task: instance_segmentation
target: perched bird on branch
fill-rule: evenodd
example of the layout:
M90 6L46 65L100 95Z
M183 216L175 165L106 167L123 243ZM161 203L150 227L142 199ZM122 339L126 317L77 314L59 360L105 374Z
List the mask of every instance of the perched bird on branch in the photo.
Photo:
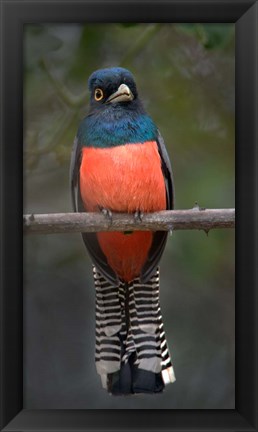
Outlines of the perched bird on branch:
M144 212L152 212L173 208L174 195L171 166L164 142L155 124L146 112L139 98L133 75L127 69L115 67L95 71L89 78L90 104L89 112L80 125L74 143L71 159L70 178L74 211L103 212L112 224L112 212L126 212L134 214L139 223ZM173 369L163 327L159 299L159 270L158 265L166 244L167 232L136 231L116 232L83 233L82 237L93 263L93 270L96 292L96 346L95 357L97 371L101 377L103 386L110 394L153 393L162 392L166 384L175 380Z

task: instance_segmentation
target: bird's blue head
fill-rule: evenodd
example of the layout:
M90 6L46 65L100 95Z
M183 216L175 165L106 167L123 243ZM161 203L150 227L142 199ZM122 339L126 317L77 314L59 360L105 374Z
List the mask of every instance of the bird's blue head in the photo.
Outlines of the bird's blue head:
M132 101L136 100L138 96L137 90L133 75L126 69L119 67L112 67L114 68L109 68L97 70L89 77L88 86L90 93L90 98L91 108L95 109L99 109L103 108L103 105L121 103L128 104Z
M79 128L78 133L78 137L84 146L105 147L111 147L128 143L138 143L153 140L157 137L157 129L151 118L147 115L139 98L136 85L132 73L126 69L119 67L96 70L89 78L88 83L90 94L90 107L88 116L84 119Z

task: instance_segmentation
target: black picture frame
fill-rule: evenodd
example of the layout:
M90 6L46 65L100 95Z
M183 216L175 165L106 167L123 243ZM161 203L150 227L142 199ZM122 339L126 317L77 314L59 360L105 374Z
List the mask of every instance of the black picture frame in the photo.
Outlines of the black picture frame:
M1 0L1 81L2 109L0 170L1 176L1 343L1 357L1 431L87 431L96 430L100 431L147 430L153 431L170 430L257 431L257 223L256 205L257 201L257 106L258 5L256 0L231 0L125 1L73 1L57 0L53 1ZM24 23L81 22L233 22L236 26L236 226L236 410L152 410L91 410L23 410L23 300L22 289L23 277L22 242L23 222L22 218L23 206L23 173L22 158L23 123L22 44Z

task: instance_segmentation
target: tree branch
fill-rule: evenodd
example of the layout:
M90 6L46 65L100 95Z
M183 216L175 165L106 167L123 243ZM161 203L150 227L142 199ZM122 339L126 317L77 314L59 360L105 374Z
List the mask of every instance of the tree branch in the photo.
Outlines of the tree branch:
M189 230L198 229L207 232L211 229L216 228L235 228L235 209L201 209L197 206L190 210L182 210L164 211L153 213L146 213L142 216L142 220L136 220L133 214L125 214L113 213L112 220L108 218L101 213L78 213L38 214L24 215L24 233L29 234L43 234L66 233L109 231L125 231L144 230L159 231L182 230Z

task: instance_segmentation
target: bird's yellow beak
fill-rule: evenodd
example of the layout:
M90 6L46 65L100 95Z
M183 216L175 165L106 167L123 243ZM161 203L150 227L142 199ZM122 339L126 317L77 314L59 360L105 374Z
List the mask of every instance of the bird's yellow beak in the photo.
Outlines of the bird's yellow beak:
M131 101L135 98L134 97L129 87L125 84L121 84L116 92L112 94L111 95L107 100L106 102L116 103L117 102L124 102Z

